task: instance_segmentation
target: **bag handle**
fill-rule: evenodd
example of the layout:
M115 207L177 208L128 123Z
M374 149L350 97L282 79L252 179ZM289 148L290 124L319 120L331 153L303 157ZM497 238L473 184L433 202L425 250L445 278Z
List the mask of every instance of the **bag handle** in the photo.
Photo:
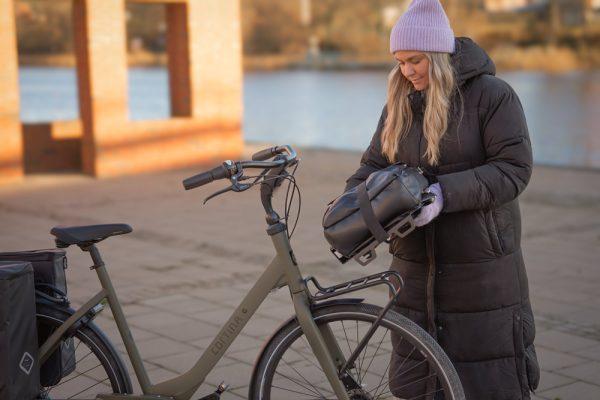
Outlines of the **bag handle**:
M363 218L369 230L373 235L377 241L382 242L386 241L390 236L377 219L374 213L367 191L366 182L364 182L358 186L357 190L357 194L359 202L359 207Z

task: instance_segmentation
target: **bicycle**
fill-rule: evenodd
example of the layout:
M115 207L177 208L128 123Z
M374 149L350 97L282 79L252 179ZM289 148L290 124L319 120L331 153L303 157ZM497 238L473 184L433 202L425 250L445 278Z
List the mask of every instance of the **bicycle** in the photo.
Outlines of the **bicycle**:
M155 384L151 382L96 244L111 236L132 232L130 225L117 224L71 227L55 227L51 231L59 248L75 245L89 253L102 288L76 311L68 308L65 298L51 299L38 308L38 318L53 325L53 332L40 347L40 364L44 363L66 338L75 338L77 370L54 386L44 389L40 398L57 399L56 395L71 398L96 398L100 400L187 400L191 398L272 289L288 287L295 312L270 338L259 355L251 378L248 398L254 400L309 398L325 399L366 400L406 397L406 393L420 393L410 398L461 400L465 398L459 378L452 364L439 345L418 325L390 308L401 291L393 286L392 279L403 282L398 272L387 271L323 288L315 277L302 277L290 241L295 225L290 232L288 222L294 194L298 192L298 218L300 210L300 192L293 176L300 161L291 146L277 146L257 152L249 161L226 161L218 167L184 180L184 189L189 190L220 179L229 179L232 185L211 195L204 201L229 191L240 192L259 184L262 204L266 213L267 233L271 238L276 251L275 256L192 368L180 376ZM143 393L133 396L131 381L125 365L111 343L92 320L104 307L106 302L109 306ZM364 303L363 299L338 296L377 285L386 285L390 291L390 301L383 307ZM280 217L272 205L274 190L288 181L284 218ZM212 393L204 395L200 400L216 400L228 388L223 383ZM263 169L257 176L245 176L244 171L250 169ZM72 387L73 393L62 394ZM82 385L73 383L83 379Z

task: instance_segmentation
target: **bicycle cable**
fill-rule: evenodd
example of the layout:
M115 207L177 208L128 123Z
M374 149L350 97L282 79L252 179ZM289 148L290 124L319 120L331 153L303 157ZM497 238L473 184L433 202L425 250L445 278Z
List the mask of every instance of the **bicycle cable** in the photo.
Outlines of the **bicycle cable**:
M286 226L286 234L290 240L297 226L299 219L301 208L301 192L294 176L298 166L297 163L291 173L289 173L278 175L272 175L265 178L266 170L261 173L261 174L253 176L244 176L243 180L255 178L255 180L251 183L249 188L256 185L270 180L283 179L288 181L284 203L284 215L283 220L285 220ZM289 217L291 213L294 196L297 191L298 195L298 209L294 223L291 232L289 230ZM292 190L292 194L290 197L290 187Z
M286 195L284 203L284 212L286 223L286 229L288 236L290 240L296 228L299 218L301 206L301 197L299 187L296 182L295 174L298 164L296 164L292 172L288 176L290 177L286 191ZM289 232L289 228L288 219L291 212L291 208L293 204L294 194L298 191L298 210L291 233ZM289 195L290 189L290 188L293 183L292 193L290 197ZM289 202L288 201L288 195L289 197Z

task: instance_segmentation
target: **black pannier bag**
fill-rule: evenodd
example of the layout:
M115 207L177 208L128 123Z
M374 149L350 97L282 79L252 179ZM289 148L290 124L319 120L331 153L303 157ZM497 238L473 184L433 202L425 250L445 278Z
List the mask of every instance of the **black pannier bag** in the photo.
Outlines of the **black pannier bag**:
M59 249L46 249L26 251L0 253L0 260L15 260L31 262L34 272L37 301L59 305L68 306L66 277L65 270L67 266L66 251ZM47 387L55 385L64 377L75 371L75 351L72 337L61 341L57 350L53 352L40 369L40 382L42 386ZM40 347L52 333L52 327L42 321L38 321L38 341Z
M36 320L36 312L33 268L29 262L0 262L0 400L30 400L36 398L39 394L39 371Z
M45 293L44 287L56 289L66 297L67 291L66 276L65 271L67 267L66 251L59 249L44 249L38 250L12 252L6 252L0 253L0 261L27 261L31 262L34 270L35 282L37 288Z
M366 265L375 258L375 248L381 243L388 240L392 235L403 237L409 234L414 228L413 218L422 207L434 199L433 195L424 191L430 184L419 168L408 167L404 164L394 164L386 168L372 173L365 181L344 193L329 203L323 218L324 235L329 244L334 255L343 263L353 258L362 265Z

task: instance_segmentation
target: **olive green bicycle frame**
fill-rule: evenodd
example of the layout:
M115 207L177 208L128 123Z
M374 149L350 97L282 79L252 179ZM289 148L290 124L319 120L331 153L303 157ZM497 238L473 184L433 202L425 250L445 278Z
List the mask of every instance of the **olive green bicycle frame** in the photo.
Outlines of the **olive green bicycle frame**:
M277 254L274 258L191 369L179 376L156 384L151 383L140 354L132 335L106 268L95 245L83 249L90 252L102 289L83 305L54 332L40 348L40 364L47 360L58 345L62 337L103 301L107 300L143 393L142 395L103 394L96 398L104 400L156 400L161 399L186 400L190 399L264 300L273 289L288 286L298 321L316 357L339 400L349 400L347 393L338 376L338 369L345 364L345 359L329 326L317 326L313 319L310 304L310 294L297 264L285 229L271 236Z

